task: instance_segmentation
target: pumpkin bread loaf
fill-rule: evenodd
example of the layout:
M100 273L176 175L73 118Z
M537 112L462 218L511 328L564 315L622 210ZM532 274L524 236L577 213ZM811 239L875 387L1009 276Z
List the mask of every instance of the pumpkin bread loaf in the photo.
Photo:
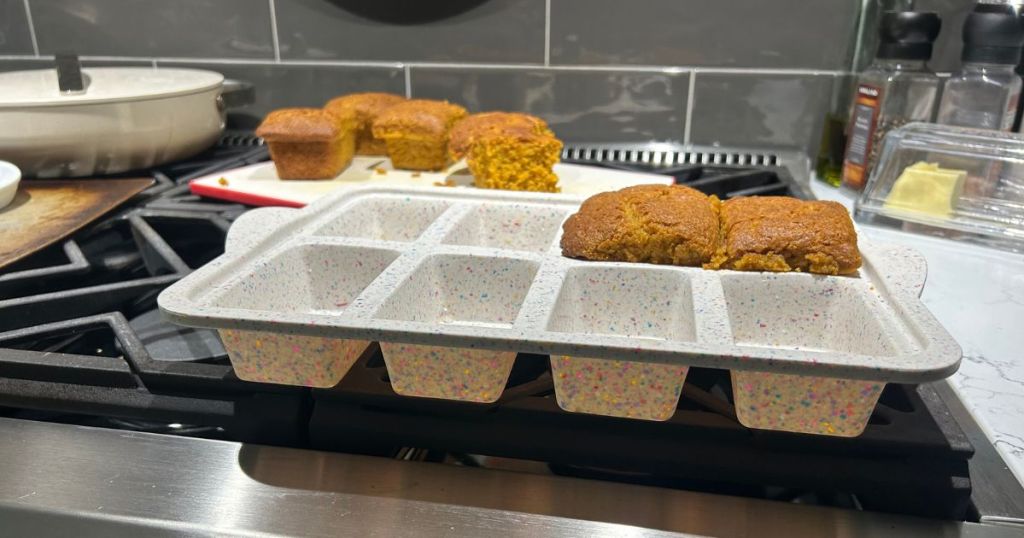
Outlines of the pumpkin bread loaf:
M553 170L554 164L558 162L563 143L556 138L542 119L521 113L489 112L469 116L456 124L452 130L448 151L454 161L465 157L476 187L498 189L549 192L558 192L558 178Z
M709 262L718 250L719 234L718 212L719 201L692 188L674 185L642 185L598 194L586 200L577 212L564 222L561 243L563 254L570 257L592 260L638 262L690 266L699 266Z
M355 147L355 130L356 122L354 113L335 115L313 108L286 108L269 113L255 132L268 143L271 157L275 164L279 179L331 179L338 175L352 160Z
M848 212L841 204L830 201L806 201L788 197L738 197L722 203L720 213L721 240L718 252L706 267L752 271L800 271L832 275L853 273L861 266L861 257L858 250L856 232Z
M344 117L354 112L357 123L356 144L356 155L386 155L386 146L384 140L374 137L372 131L372 123L380 113L392 106L405 101L405 97L387 93L370 92L368 93L358 93L337 97L329 101L324 107L326 111Z
M449 163L448 144L449 134L454 124L466 116L467 112L463 107L443 101L416 99L402 102L388 108L381 112L374 121L372 130L374 137L385 140L388 156L395 168L413 170L435 171L443 169Z

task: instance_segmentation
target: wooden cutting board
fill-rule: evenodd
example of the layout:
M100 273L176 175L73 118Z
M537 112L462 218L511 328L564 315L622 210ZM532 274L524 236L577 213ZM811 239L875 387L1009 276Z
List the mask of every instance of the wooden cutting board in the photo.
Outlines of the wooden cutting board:
M11 204L0 210L0 269L68 236L150 186L154 181L149 178L124 179L29 180L23 180L15 197Z

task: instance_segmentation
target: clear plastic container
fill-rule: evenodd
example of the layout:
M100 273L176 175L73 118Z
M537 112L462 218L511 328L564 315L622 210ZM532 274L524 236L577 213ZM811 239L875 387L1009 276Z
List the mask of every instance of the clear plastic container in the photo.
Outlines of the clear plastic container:
M1024 136L996 131L932 124L914 123L893 131L885 138L879 163L855 208L855 218L860 222L897 226L909 231L972 241L1014 251L1024 251Z

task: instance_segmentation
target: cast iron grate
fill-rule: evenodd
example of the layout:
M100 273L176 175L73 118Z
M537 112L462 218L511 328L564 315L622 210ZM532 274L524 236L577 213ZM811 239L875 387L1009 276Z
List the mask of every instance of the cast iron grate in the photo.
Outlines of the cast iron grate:
M888 385L862 437L850 439L749 430L736 421L727 371L691 368L676 414L664 423L565 413L556 404L547 356L519 354L505 393L491 405L401 397L392 391L379 349L374 345L334 389L315 390L309 440L314 448L386 454L401 446L544 461L563 471L590 477L704 489L721 493L766 496L771 490L852 494L867 509L945 518L964 518L971 492L967 461L974 451L962 430L947 414L932 412L943 405L930 386Z

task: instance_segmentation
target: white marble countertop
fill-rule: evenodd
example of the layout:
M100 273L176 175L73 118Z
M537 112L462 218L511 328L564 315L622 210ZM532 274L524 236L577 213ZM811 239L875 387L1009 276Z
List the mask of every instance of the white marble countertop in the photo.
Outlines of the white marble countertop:
M924 303L960 344L964 355L959 371L951 378L952 385L978 423L1020 481L1024 484L1024 256L966 243L859 224L860 233L875 240L906 245L917 249L927 258L929 275L922 296ZM849 194L812 180L812 190L818 198L840 201L851 208L853 200Z

